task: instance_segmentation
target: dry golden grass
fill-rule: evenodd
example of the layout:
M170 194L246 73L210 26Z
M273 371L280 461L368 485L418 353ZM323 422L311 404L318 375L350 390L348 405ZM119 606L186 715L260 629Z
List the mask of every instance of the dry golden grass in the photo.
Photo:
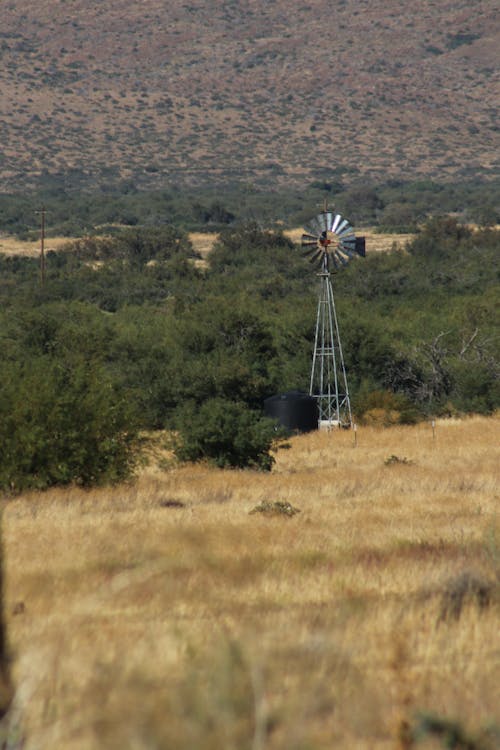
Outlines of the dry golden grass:
M472 738L498 719L500 678L498 596L500 569L498 441L500 422L497 418L438 422L435 441L428 425L386 429L362 428L355 448L351 432L316 433L293 438L290 449L280 451L272 474L214 470L205 466L173 467L163 474L151 466L133 485L88 492L74 488L10 500L4 511L7 618L17 692L9 729L26 733L26 749L163 748L179 750L326 750L344 748L383 750L413 747L410 730L418 712L430 711L459 723ZM287 501L302 511L292 518L248 513L261 501ZM413 462L385 465L391 454Z
M199 252L204 262L206 260L213 247L213 246L219 237L219 233L209 232L192 232L188 234L188 236L195 250Z
M0 253L11 256L16 255L31 257L37 257L40 253L40 240L32 241L23 241L9 235L0 235ZM68 237L51 237L45 239L45 243L44 247L46 252L53 250L57 250L69 242Z
M402 247L415 236L408 234L397 235L391 234L379 234L368 228L356 230L358 234L366 237L368 252L391 251L397 246ZM7 255L16 255L36 257L40 254L40 241L29 242L20 240L8 235L1 235L0 240L0 253ZM195 263L201 267L205 266L209 254L220 234L212 232L190 232L188 236L194 247L202 257ZM70 241L67 237L51 237L46 239L45 246L46 252L59 249ZM294 242L299 244L303 231L302 227L291 230L287 230L283 233Z

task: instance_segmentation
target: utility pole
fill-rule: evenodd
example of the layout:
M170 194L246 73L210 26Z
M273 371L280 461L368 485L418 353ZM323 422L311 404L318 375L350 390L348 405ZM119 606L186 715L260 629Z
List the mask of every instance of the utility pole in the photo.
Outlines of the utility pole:
M46 210L44 206L42 206L41 210L34 213L41 214L41 221L40 244L40 268L41 286L44 287L45 283L45 250L44 246L45 240L45 222Z

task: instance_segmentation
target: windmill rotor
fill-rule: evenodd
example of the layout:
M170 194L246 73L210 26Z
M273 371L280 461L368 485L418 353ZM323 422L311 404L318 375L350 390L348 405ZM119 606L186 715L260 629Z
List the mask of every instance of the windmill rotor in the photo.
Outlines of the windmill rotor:
M320 266L327 273L332 266L335 270L347 265L354 255L365 256L364 238L356 237L354 230L349 221L340 214L325 210L312 219L304 228L301 240L301 244L304 256L313 264Z

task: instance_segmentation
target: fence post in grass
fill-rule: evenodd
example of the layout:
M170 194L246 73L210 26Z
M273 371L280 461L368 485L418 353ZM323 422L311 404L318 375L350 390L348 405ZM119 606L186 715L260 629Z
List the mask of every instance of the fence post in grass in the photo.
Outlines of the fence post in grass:
M354 436L353 447L357 447L357 424L355 423L353 423L353 428Z
M435 419L432 419L431 422L432 432L433 440L434 442L436 438L435 431Z

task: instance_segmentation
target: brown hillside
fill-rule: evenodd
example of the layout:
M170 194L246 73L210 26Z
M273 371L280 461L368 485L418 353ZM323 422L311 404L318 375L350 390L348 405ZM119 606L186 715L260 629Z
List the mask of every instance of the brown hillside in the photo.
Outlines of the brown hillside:
M43 170L105 179L130 178L148 185L188 174L194 180L233 175L250 179L297 180L337 169L357 170L378 178L389 176L450 178L457 175L492 174L498 153L495 71L500 29L493 0L464 1L344 0L290 4L284 0L168 1L86 3L81 0L18 1L2 3L0 34L0 189L11 190L33 183Z

